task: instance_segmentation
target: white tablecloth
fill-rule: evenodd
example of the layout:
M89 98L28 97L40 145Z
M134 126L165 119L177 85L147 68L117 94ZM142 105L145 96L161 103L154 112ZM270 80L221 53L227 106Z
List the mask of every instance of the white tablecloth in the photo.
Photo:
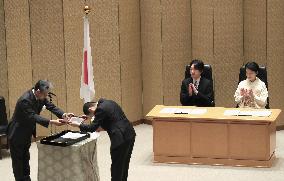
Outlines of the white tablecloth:
M41 144L37 141L38 153L38 181L99 181L99 171L97 163L97 150L96 146L98 134L94 134L89 138L70 146L64 147L47 145Z

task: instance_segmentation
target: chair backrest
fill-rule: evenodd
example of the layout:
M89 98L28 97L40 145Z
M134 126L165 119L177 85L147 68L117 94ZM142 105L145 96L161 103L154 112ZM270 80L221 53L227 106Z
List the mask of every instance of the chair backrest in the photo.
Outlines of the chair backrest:
M212 81L213 85L214 85L212 73L212 69L211 65L207 64L205 64L204 67L204 69L201 75L203 77L207 79ZM188 78L192 77L191 76L190 71L190 65L186 65L185 75L185 79ZM212 107L216 106L215 105L215 100L214 89L213 91L213 100L211 104Z
M203 77L212 81L213 81L212 74L212 69L211 65L207 64L205 64L204 67L204 69L201 75ZM187 78L191 77L190 72L190 65L186 65L185 76L185 78Z
M257 76L260 80L264 82L267 88L268 91L268 87L267 72L267 68L264 66L260 66L259 69ZM245 66L243 66L240 68L239 79L239 83L244 80L246 79L246 71ZM269 98L267 98L267 103L266 107L267 109L271 108L269 106Z
M5 100L4 97L0 96L0 126L5 125L9 124L8 123L7 117L6 110Z

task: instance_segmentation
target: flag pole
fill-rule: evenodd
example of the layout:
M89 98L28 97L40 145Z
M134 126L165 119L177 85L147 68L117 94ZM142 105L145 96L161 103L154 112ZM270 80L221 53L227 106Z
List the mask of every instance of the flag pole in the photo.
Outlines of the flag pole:
M87 20L88 22L88 15L90 12L91 8L87 5L86 0L85 1L84 11L85 13L85 17ZM91 122L92 121L89 121L89 125Z
M83 55L82 70L81 81L80 94L80 98L84 100L84 103L92 101L95 96L94 84L93 67L91 51L90 38L90 33L88 16L90 13L90 7L86 4L85 4L83 9L85 13L84 18L84 42Z

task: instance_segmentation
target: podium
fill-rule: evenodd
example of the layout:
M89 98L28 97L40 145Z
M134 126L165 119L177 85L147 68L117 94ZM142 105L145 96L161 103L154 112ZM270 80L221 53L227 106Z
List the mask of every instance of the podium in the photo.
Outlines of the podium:
M244 166L255 167L271 167L275 157L276 135L276 126L275 121L282 110L276 109L270 109L271 115L267 117L243 116L225 116L224 113L227 110L243 110L245 109L232 108L232 109L220 107L201 108L207 110L203 115L178 114L160 113L163 108L186 108L197 109L197 107L173 106L156 105L146 116L148 119L152 119L153 127L153 142L154 162L167 163L201 164L212 165Z
M76 181L80 180L85 181L99 181L99 171L97 163L97 140L93 135L91 137L70 146L63 147L59 146L47 145L37 142L38 152L38 181Z

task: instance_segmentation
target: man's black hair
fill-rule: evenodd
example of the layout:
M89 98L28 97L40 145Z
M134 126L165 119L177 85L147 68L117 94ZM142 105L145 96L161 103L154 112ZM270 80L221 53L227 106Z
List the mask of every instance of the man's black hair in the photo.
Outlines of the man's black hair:
M201 72L203 72L204 68L204 64L202 60L195 59L191 61L190 66L190 68L193 64L194 65L194 69L196 69L200 71Z
M88 102L84 104L83 107L83 111L85 115L89 115L90 113L89 108L95 106L96 102Z

